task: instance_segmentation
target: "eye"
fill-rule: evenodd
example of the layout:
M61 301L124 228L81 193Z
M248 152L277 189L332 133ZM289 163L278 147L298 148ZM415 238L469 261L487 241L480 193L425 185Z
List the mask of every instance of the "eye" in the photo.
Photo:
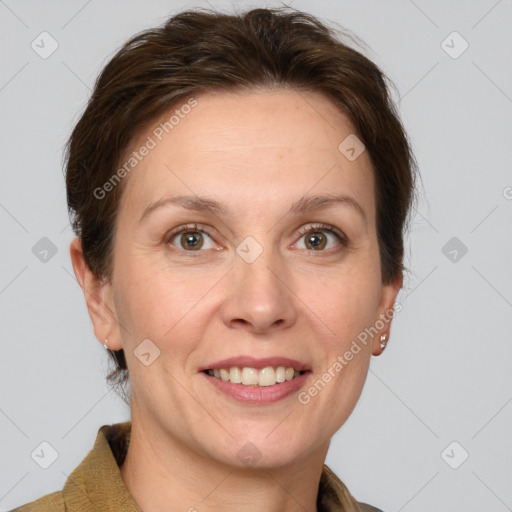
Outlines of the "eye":
M300 241L295 244L300 249L304 249L319 252L326 250L335 249L337 245L348 246L348 239L341 231L332 226L324 224L316 224L303 227L298 233L304 240L302 248ZM206 230L206 226L199 225L196 223L182 226L170 232L166 237L165 241L177 248L187 252L197 252L203 249L215 249L215 243Z
M178 248L189 252L192 251L199 251L202 249L210 249L214 248L214 243L212 239L200 225L196 224L189 224L172 231L166 238L166 242Z
M302 238L304 236L304 247L298 247L299 249L303 249L317 251L322 251L326 249L332 249L336 247L336 242L344 246L348 246L348 241L345 235L335 227L324 224L316 224L314 225L307 226L298 231ZM300 245L298 241L296 245Z

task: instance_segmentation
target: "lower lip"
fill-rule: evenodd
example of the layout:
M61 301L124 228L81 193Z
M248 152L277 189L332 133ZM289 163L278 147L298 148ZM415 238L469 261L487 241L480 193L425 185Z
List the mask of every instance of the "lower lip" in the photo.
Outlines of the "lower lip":
M288 381L270 386L256 387L258 386L248 386L241 384L236 384L211 376L204 372L201 372L208 381L219 390L241 402L253 404L269 404L274 403L291 395L299 390L312 372L308 371Z

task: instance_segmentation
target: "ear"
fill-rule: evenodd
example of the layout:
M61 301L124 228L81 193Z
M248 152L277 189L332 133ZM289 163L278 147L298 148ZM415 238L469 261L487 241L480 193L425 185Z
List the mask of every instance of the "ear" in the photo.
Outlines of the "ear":
M93 324L94 332L95 336L103 345L108 337L108 348L111 350L119 350L123 348L120 334L120 330L115 309L112 286L109 280L99 278L91 271L86 262L83 254L81 238L74 238L70 245L70 255L75 275L84 295L90 317Z
M377 313L377 317L374 325L377 327L379 332L375 335L372 346L372 355L380 355L383 351L380 339L383 334L387 337L385 339L387 343L390 338L391 323L393 315L393 310L397 295L402 287L403 281L403 275L401 272L392 282L382 287L381 296Z

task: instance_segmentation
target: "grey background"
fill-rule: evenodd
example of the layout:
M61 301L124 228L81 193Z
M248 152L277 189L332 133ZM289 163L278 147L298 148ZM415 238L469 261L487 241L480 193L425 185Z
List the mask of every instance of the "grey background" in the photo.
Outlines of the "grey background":
M455 1L295 0L290 5L351 29L370 46L366 54L382 67L399 88L395 97L419 163L423 184L407 244L408 273L399 300L404 309L394 319L389 346L381 357L373 359L364 392L352 416L333 438L327 462L358 498L388 511L512 511L512 337L512 228L512 2L508 0ZM0 511L5 511L61 488L69 474L89 452L101 425L130 419L128 407L106 387L107 355L93 334L84 299L72 271L68 248L73 235L68 224L62 168L62 147L85 104L97 74L119 46L135 32L162 23L166 17L187 7L208 6L207 2L163 1L26 1L0 0L0 130L1 152L0 224L2 237L0 248L1 367L0 378ZM50 33L60 46L48 59L42 59L30 46L42 31ZM59 457L48 469L41 469L30 455L44 440L54 447ZM57 252L41 262L40 238L49 238ZM463 49L461 38L446 38L455 30L470 46L457 58L448 55ZM253 1L239 6L272 6L280 3ZM232 3L211 0L209 5L227 9ZM470 457L455 470L462 460L466 450Z

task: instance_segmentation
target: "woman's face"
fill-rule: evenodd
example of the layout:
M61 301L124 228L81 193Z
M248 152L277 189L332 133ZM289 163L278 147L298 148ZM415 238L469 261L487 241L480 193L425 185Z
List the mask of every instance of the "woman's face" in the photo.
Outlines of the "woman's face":
M281 90L246 93L220 92L195 96L197 103L189 108L178 105L140 135L131 148L140 157L127 179L116 223L112 282L104 287L104 303L119 321L93 319L98 339L109 338L109 349L124 348L131 380L132 419L151 431L211 459L232 465L244 465L247 450L265 467L284 465L327 448L330 438L350 415L362 391L372 351L377 355L380 333L389 331L389 325L364 343L360 334L374 325L392 307L401 282L382 286L376 229L375 186L370 156L357 145L350 122L331 102L319 94ZM227 382L203 371L219 366L249 367L244 376L260 378L259 367L302 367L310 370L295 380L259 387ZM177 109L176 118L161 127ZM265 370L264 374L272 381L272 370ZM232 358L246 358L242 361L221 362ZM352 348L352 358L343 355ZM237 380L236 369L229 375Z

